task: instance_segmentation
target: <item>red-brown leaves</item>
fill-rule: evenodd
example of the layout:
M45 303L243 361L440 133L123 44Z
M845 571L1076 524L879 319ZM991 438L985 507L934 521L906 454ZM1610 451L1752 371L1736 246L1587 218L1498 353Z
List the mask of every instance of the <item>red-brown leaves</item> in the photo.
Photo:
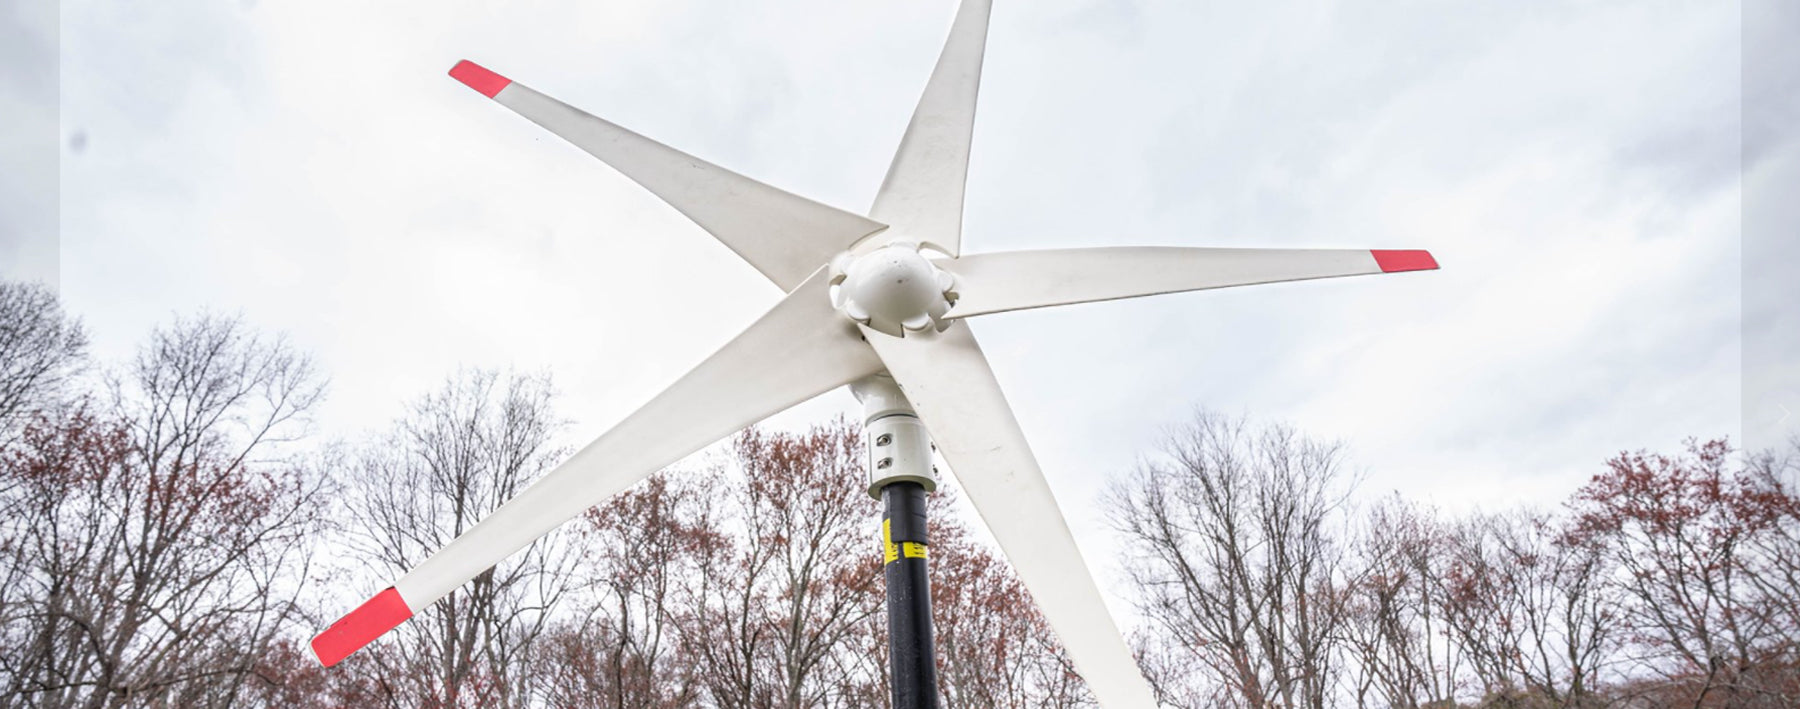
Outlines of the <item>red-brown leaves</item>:
M9 659L0 668L8 695L34 705L109 704L209 705L231 704L265 652L298 614L294 601L311 549L309 535L324 518L321 478L300 472L300 458L275 448L321 392L305 360L281 344L259 339L236 321L199 317L156 332L129 369L109 382L109 401L63 400L36 409L28 426L0 431L0 547L5 551L0 588L0 654Z
M948 707L1001 707L1076 706L1091 701L1081 678L1074 674L1057 638L1011 567L992 549L976 541L956 515L952 493L942 492L932 497L931 552L932 596L942 694Z
M1607 462L1607 469L1579 491L1571 505L1578 523L1570 540L1605 546L1627 574L1621 586L1635 601L1628 616L1633 639L1651 649L1649 668L1686 687L1691 702L1744 701L1767 693L1800 670L1794 638L1800 635L1800 623L1787 599L1800 592L1795 577L1781 578L1777 572L1784 554L1800 553L1800 545L1788 540L1797 498L1786 482L1746 466L1733 471L1732 448L1722 439L1701 443L1689 440L1687 452L1679 457L1627 451Z

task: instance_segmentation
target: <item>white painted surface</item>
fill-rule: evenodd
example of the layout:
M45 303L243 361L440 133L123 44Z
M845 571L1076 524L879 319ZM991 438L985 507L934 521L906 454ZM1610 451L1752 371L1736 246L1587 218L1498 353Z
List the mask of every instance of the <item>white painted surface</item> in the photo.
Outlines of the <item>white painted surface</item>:
M966 180L991 0L963 0L942 53L904 135L870 212L872 218L895 226L893 238L905 238L931 244L952 256L959 255Z
M746 177L647 138L515 82L498 92L495 100L586 151L631 178L701 226L784 290L789 292L831 256L886 226L856 214L831 207Z
M960 298L947 317L958 318L1016 310L1234 286L1382 273L1370 251L1363 249L1291 249L1143 247L1108 247L976 254L938 264L959 278Z

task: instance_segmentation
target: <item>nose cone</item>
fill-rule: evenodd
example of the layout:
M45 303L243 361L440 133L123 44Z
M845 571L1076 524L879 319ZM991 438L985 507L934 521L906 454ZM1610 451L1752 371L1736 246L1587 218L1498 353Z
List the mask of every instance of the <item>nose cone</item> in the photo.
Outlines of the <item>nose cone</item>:
M934 268L916 251L902 248L885 248L860 259L853 265L846 284L850 289L849 295L861 303L872 312L900 319L912 314L923 312L938 294L934 292L935 280Z
M866 322L876 329L898 335L905 329L922 330L949 309L942 273L912 246L898 244L882 248L858 258L847 267L842 285L846 313L854 319Z

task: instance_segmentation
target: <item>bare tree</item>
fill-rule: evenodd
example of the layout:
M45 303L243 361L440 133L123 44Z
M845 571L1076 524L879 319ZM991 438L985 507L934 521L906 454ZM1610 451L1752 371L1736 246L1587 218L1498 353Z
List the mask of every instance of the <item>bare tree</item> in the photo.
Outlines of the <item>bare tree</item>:
M78 321L65 317L55 294L42 285L0 281L0 443L4 443L20 421L56 397L65 381L79 370L85 361L87 337Z
M885 627L878 547L873 544L876 506L864 490L863 456L857 431L842 420L798 435L750 430L731 441L729 474L662 473L588 515L582 542L589 549L582 575L594 585L581 598L594 612L555 631L550 659L555 679L550 704L560 707L644 707L708 705L726 707L884 706L887 700ZM1091 705L1084 686L1011 569L947 514L933 518L934 591L942 693L949 707L1070 707ZM954 503L948 490L935 498L940 510ZM671 622L681 642L669 643Z
M1602 707L1607 699L1599 693L1603 677L1625 636L1618 627L1624 609L1611 582L1616 570L1609 547L1595 537L1571 533L1563 520L1541 513L1522 512L1494 519L1492 531L1509 573L1504 578L1503 590L1517 600L1526 629L1526 642L1516 653L1519 674L1527 689L1562 707Z
M1439 611L1455 645L1473 677L1473 686L1480 697L1505 699L1519 694L1521 683L1514 651L1526 641L1526 629L1518 596L1505 592L1503 575L1510 572L1506 555L1499 549L1485 517L1453 521L1445 527L1443 562L1439 570Z
M112 380L113 410L101 414L91 402L39 417L1 465L9 513L0 526L15 593L4 607L2 640L7 695L24 705L46 707L227 706L241 696L286 623L299 616L294 599L310 558L308 539L323 519L325 483L278 443L303 433L306 413L321 397L322 387L307 361L281 341L260 339L235 320L202 317L157 330L129 368Z
M1608 462L1608 469L1579 491L1572 505L1579 523L1578 535L1604 543L1621 569L1621 589L1632 599L1624 618L1647 654L1641 670L1657 673L1692 706L1791 706L1800 701L1795 691L1794 635L1774 608L1781 600L1764 597L1758 577L1772 568L1757 557L1759 547L1775 544L1797 503L1793 492L1777 479L1731 470L1732 450L1723 439L1703 443L1692 441L1682 457L1625 452Z
M1358 706L1400 707L1425 706L1454 700L1463 663L1458 645L1452 641L1442 609L1447 605L1445 570L1449 533L1434 515L1396 497L1372 506L1357 544L1357 568L1348 594L1348 615L1342 631L1354 669L1353 696Z
M1169 702L1191 705L1217 703L1250 707L1322 707L1331 705L1339 676L1338 641L1346 610L1343 593L1345 543L1341 539L1344 491L1338 446L1312 441L1281 425L1251 430L1245 422L1203 412L1170 436L1160 456L1111 489L1107 505L1114 525L1127 536L1128 570L1142 594L1139 606L1150 627L1149 636L1169 645L1148 653L1205 670L1205 683L1184 687L1167 684L1168 673L1152 672L1166 681L1159 689Z
M1800 493L1800 437L1794 437L1784 451L1767 450L1750 458L1743 477L1750 488L1758 491L1754 499L1774 513L1774 521L1760 534L1754 535L1749 543L1749 581L1753 588L1752 607L1765 617L1775 639L1767 649L1769 666L1789 669L1784 682L1775 678L1770 689L1800 706Z
M360 557L369 564L362 573L396 574L405 571L470 528L549 469L564 456L551 443L559 422L552 411L552 388L547 377L464 371L450 377L440 389L419 399L393 429L357 452L349 470L351 527L358 532ZM527 705L538 689L532 667L541 637L566 587L567 568L572 558L561 538L554 536L541 540L420 612L392 636L339 666L375 684L387 705L410 707L511 707Z
M681 622L685 648L715 705L722 707L843 707L868 694L857 686L869 680L853 670L859 663L844 656L853 652L856 638L878 606L870 602L880 585L879 560L869 540L877 505L866 493L860 432L846 420L841 419L798 435L749 429L732 441L732 460L744 475L742 487L727 498L741 526L740 544L714 550L702 562L694 593L699 602Z
M973 539L967 527L947 513L954 504L954 493L945 488L934 497L933 504L940 512L930 519L931 588L941 695L946 709L981 709L991 707L1071 708L1095 706L1085 682L1076 672L1056 636L1011 567L991 549ZM885 642L877 657L886 658Z
M662 472L587 514L581 529L583 590L567 605L584 607L589 611L578 619L563 622L553 631L545 662L549 669L547 698L554 707L676 708L696 705L703 694L693 664L679 654L676 618L691 613L692 598L684 592L700 571L700 561L728 547L730 540L714 519L713 508L724 487L717 475L685 475Z
M1442 611L1465 655L1469 657L1487 701L1530 702L1530 706L1595 707L1611 701L1602 692L1603 675L1614 663L1626 636L1620 625L1625 608L1613 580L1616 568L1602 538L1573 532L1564 520L1542 512L1520 511L1507 514L1475 516L1458 524L1446 551Z

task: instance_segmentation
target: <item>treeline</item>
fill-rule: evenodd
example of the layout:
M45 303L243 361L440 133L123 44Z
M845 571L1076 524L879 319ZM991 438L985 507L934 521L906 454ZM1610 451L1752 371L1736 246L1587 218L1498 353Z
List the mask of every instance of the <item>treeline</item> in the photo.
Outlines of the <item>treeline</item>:
M1341 450L1279 426L1254 429L1241 421L1203 414L1170 438L1161 455L1113 488L1109 508L1131 551L1127 565L1146 623L1140 628L1140 660L1169 705L1185 707L1800 707L1800 500L1793 492L1800 454L1735 457L1725 441L1690 442L1681 455L1622 452L1558 508L1448 517L1398 497L1360 506L1348 502L1354 480L1344 469Z
M90 363L83 330L42 287L0 282L0 707L885 707L887 699L881 571L857 425L839 419L797 434L750 429L689 468L662 472L483 575L337 667L320 669L305 645L311 634L466 529L563 458L564 429L549 376L463 370L408 404L389 427L349 441L314 441L309 417L325 394L324 377L303 353L234 319L195 316L156 330L128 363ZM1449 517L1398 498L1357 505L1341 448L1284 429L1201 413L1110 489L1105 506L1126 550L1122 560L1089 559L1097 574L1125 573L1134 594L1140 661L1168 706L1800 707L1800 513L1794 455L1736 455L1722 440L1693 444L1681 455L1621 454L1556 510ZM1092 707L1084 686L1007 564L949 514L934 516L931 569L945 707Z
M324 395L323 378L306 356L234 319L184 318L154 332L132 361L110 368L88 362L85 333L42 287L0 285L0 707L804 707L883 706L887 696L879 548L858 429L841 419L798 434L748 430L698 468L661 473L481 576L337 667L322 670L306 646L311 634L465 530L562 459L561 428L548 376L461 371L409 404L389 428L351 442L308 441L309 415ZM1086 692L1010 569L946 515L934 529L939 645L949 706L1078 706Z

